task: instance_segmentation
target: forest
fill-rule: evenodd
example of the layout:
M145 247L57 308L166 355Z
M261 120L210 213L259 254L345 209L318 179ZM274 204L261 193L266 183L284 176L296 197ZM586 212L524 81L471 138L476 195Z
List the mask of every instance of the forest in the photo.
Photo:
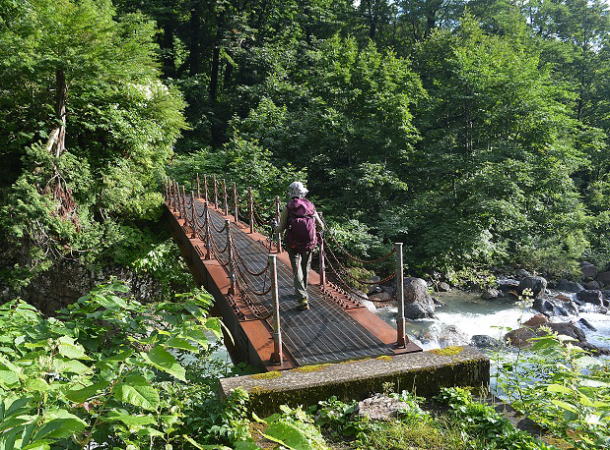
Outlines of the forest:
M247 394L239 392L224 406L215 405L214 386L220 376L248 373L248 368L220 362L211 356L222 346L222 325L211 315L212 297L195 284L161 220L164 209L163 184L169 178L188 184L198 174L218 174L256 192L257 201L268 204L294 180L303 181L334 235L348 251L365 259L386 254L392 242L404 242L406 271L426 279L437 274L457 285L523 269L551 279L579 280L582 261L610 272L610 4L601 0L0 0L0 449L111 448L259 448L265 444L289 448L604 448L609 445L610 397L608 367L591 369L583 379L581 360L591 358L555 336L539 337L519 379L510 363L499 363L499 385L516 407L550 432L546 440L519 431L464 389L447 389L435 401L443 411L438 417L425 400L406 391L387 393L407 405L401 420L384 426L354 417L355 405L331 398L312 411L284 407L271 417L252 419L247 410Z

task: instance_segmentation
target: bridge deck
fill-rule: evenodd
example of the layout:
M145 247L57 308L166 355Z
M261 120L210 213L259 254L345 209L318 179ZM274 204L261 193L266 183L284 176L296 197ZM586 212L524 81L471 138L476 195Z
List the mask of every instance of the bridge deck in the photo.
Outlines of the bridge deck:
M393 354L392 346L381 341L335 302L316 285L309 285L310 310L304 311L297 310L297 298L294 294L291 266L278 257L278 279L280 302L280 313L284 346L299 366ZM255 277L243 270L244 263L254 273L259 272L266 266L268 251L261 243L256 241L239 225L231 223L231 233L235 249L243 261L242 268L242 276L254 291L262 292L269 286L270 278L263 276ZM219 212L210 207L211 231L217 246L221 249L226 246L226 234L216 232L224 226L225 217ZM256 297L263 307L272 311L272 299L270 294ZM200 215L203 211L204 206L201 201L196 201L196 210ZM313 270L308 279L318 278Z

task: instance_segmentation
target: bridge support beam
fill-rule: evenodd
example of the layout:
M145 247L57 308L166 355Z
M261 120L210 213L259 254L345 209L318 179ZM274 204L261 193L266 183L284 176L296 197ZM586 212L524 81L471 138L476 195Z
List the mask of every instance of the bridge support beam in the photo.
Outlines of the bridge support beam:
M278 280L277 273L277 255L268 255L271 272L271 281L272 285L271 290L273 302L273 320L272 320L274 348L271 360L274 364L282 365L283 361L282 341L280 317Z
M406 327L406 322L404 312L404 284L403 245L402 243L395 243L396 265L396 297L398 308L398 312L396 321L397 323L397 347L404 349L409 341L405 331Z

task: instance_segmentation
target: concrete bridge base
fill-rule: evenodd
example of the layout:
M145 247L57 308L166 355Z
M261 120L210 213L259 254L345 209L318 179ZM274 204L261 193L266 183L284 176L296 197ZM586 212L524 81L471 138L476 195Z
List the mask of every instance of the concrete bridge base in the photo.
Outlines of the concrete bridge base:
M382 392L384 383L391 383L396 391L407 390L422 396L434 395L443 387L459 386L488 387L490 374L490 363L487 357L472 347L450 347L445 349L400 355L380 357L362 360L312 366L305 366L290 370L270 372L221 379L220 383L221 395L226 396L233 389L242 388L250 394L252 411L260 415L266 415L276 411L280 405L286 404L290 406L311 405L334 396L344 400L361 400L373 393Z

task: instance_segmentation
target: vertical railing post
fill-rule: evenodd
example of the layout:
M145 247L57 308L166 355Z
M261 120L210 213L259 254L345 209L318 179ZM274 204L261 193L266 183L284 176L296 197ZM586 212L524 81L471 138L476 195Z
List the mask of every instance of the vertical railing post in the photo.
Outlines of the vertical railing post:
M193 239L197 237L196 233L197 231L197 222L195 206L195 200L194 193L191 189L191 208L190 206L191 212L191 239Z
M272 254L268 255L271 271L271 288L273 303L273 317L272 322L274 347L271 357L271 362L280 365L283 363L282 338L281 333L280 314L279 301L279 294L277 272L277 256Z
M172 208L174 212L178 210L178 193L177 184L174 180L172 183L172 198L173 196L172 203Z
M204 174L204 193L205 197L204 197L206 204L209 200L209 196L208 181L207 176L208 175Z
M280 200L279 196L276 196L275 201L275 213L276 223L279 224L280 222ZM277 247L278 253L282 253L282 249L281 234L279 231L276 235L277 243Z
M223 186L224 206L224 215L227 216L228 216L228 200L227 187L226 180L223 179Z
M210 221L209 206L207 201L204 206L204 211L205 229L204 234L205 232L206 260L211 260L211 245L212 247L211 238L211 228Z
M407 343L409 342L405 332L406 322L404 312L404 278L403 251L403 243L395 243L396 267L396 298L398 307L397 322L397 346L400 348L405 348Z
M175 184L176 190L176 210L178 214L177 218L179 219L183 218L181 216L181 193L180 186L177 181Z
M252 189L250 186L248 189L249 216L250 226L250 233L251 235L254 231L254 205Z
M228 256L229 275L230 283L229 294L233 296L236 292L236 285L235 264L230 229L230 220L225 218L225 224L227 244Z
M182 209L181 216L185 221L185 224L189 223L188 222L188 218L186 208L186 194L185 187L186 186L182 185L181 198L181 205Z
M325 257L325 249L324 230L320 230L320 234L319 257L319 262L320 284L322 291L325 287L326 281L326 275L325 268L326 264ZM323 213L319 212L320 219L322 219L322 214Z
M239 201L236 183L234 181L232 188L233 192L234 206L234 217L235 223L239 223Z
M197 173L196 176L196 186L197 198L201 198L200 181L199 173Z
M214 205L216 208L220 208L218 206L218 191L217 180L216 175L213 175L214 193Z

